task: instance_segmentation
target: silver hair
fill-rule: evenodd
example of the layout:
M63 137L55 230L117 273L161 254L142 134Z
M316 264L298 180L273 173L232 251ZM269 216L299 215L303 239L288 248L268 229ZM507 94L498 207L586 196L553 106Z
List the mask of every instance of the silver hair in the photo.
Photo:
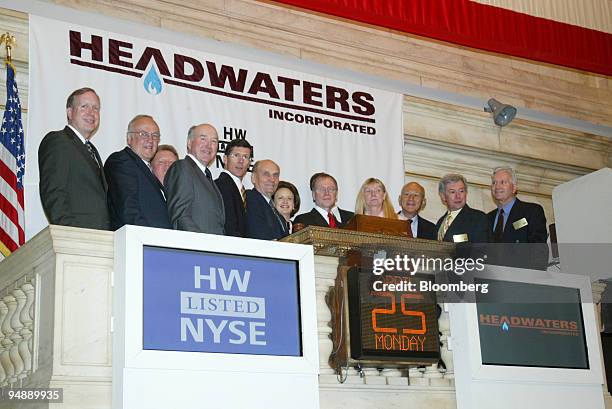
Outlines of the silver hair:
M189 128L187 138L188 141L193 139L195 130L199 125L193 125Z
M128 124L126 134L127 143L131 146L132 141L134 137L132 136L133 128L133 124L138 121L142 119L149 119L155 123L156 123L152 116L144 114L139 114L132 118Z
M515 172L512 167L505 166L501 166L493 169L491 176L492 181L493 179L497 172L504 171L510 174L513 185L517 185L517 177Z
M440 194L444 194L447 186L448 184L458 182L460 181L464 183L466 193L467 193L468 187L466 179L460 174L445 174L441 179L438 186L438 190Z
M195 129L201 126L207 126L211 128L217 133L217 131L215 127L209 123L199 123L201 124L196 124L191 126L188 131L187 137L187 141L192 140L195 136Z
M139 114L132 118L128 124L127 128L127 132L130 132L132 128L132 125L137 121L141 119L149 119L155 122L155 121L152 116L144 114Z

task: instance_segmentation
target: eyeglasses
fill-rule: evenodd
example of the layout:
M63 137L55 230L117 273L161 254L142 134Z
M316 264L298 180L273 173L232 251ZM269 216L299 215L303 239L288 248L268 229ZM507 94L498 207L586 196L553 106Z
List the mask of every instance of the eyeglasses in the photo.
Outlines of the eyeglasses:
M315 189L317 192L322 193L335 193L337 192L337 188L335 188L331 187L333 188L319 188Z
M235 159L243 159L247 161L249 161L251 158L252 157L248 154L241 154L233 152L228 155L228 156Z
M139 136L139 138L144 139L150 139L154 141L159 141L161 136L159 132L155 132L137 131L129 131L126 133L131 134L135 134Z
M95 112L99 112L100 111L100 107L98 105L84 104L77 107L76 108L80 110L85 111L91 110Z

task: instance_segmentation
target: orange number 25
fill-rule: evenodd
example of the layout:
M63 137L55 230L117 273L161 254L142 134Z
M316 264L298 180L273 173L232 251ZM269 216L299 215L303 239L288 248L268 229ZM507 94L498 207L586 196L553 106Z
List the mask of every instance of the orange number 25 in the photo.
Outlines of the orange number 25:
M383 308L376 308L372 310L372 325L374 332L391 333L397 333L399 328L381 327L377 326L377 314L392 315L396 314L396 307L395 296L391 293L383 293L382 297L389 297L391 300L391 308L387 309ZM400 297L401 311L402 315L421 317L421 328L416 329L408 328L401 328L403 334L412 334L421 335L426 333L427 328L426 321L426 317L424 313L420 311L406 309L404 301L410 295L404 294Z

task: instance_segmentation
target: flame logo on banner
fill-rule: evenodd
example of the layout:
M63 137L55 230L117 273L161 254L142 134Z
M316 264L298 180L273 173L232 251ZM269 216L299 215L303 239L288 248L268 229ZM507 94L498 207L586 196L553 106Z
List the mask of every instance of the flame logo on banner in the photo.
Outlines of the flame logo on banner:
M509 327L508 323L504 321L502 325L501 326L502 331L508 332L509 331Z
M162 90L162 84L160 76L159 76L155 67L155 64L151 64L151 66L148 72L145 77L144 82L144 88L149 94L156 95L160 94Z

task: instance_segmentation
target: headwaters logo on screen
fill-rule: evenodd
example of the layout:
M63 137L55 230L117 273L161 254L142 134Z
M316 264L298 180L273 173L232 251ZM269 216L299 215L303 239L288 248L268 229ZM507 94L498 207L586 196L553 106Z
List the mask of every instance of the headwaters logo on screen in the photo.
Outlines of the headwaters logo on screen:
M502 332L508 333L513 329L536 330L544 334L578 336L579 332L579 326L577 321L573 320L553 319L541 317L529 316L482 314L479 314L479 321L480 325L491 326L499 326Z

